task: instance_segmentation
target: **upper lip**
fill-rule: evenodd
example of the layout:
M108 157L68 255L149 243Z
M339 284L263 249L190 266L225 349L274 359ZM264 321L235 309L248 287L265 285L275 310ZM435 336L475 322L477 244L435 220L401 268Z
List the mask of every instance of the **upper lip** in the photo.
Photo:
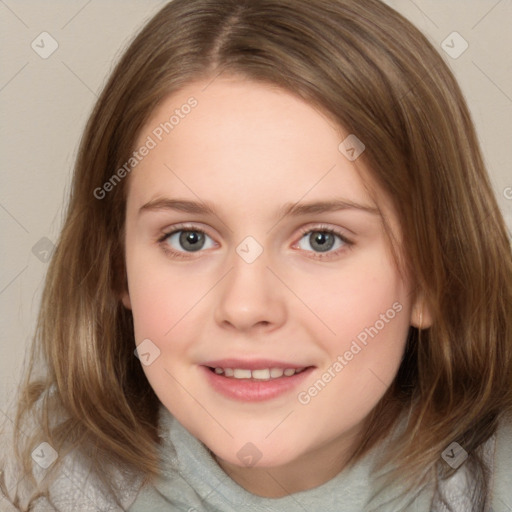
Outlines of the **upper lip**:
M252 370L270 368L295 369L305 368L312 365L303 364L305 365L288 362L265 359L241 360L243 359L228 358L230 359L214 360L202 363L203 366L207 366L213 368L247 369Z

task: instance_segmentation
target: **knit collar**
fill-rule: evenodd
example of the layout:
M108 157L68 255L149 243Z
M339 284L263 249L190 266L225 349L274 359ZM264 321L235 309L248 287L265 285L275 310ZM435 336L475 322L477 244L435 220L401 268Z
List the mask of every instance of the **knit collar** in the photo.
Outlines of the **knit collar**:
M343 512L379 510L399 510L400 506L396 499L405 504L408 499L415 501L416 511L428 511L432 496L432 489L425 489L415 497L405 496L399 486L385 489L371 509L367 504L375 488L371 483L375 477L371 475L371 470L378 454L378 446L367 454L356 464L348 467L326 483L313 489L296 493L280 498L264 498L248 492L229 477L218 464L207 447L187 431L162 404L160 411L160 430L162 439L161 450L162 474L154 484L157 491L171 503L176 503L176 486L185 489L187 495L183 502L192 510L218 512L237 512L241 510L252 512L282 511L291 512L300 512L315 510Z

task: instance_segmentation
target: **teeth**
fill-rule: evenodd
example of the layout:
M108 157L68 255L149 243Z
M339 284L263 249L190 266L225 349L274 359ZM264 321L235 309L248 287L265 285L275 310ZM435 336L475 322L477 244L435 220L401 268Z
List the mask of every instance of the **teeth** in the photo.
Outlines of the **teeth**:
M250 373L252 373L252 378L259 380L266 380L270 379L270 370L268 369L261 369L257 370L254 370Z
M294 374L302 372L305 368L300 368L296 369L290 368L285 369L279 368L268 368L252 370L246 369L237 369L216 367L213 371L217 374L232 378L239 379L268 380L282 377L283 375L287 377L293 376Z
M234 369L234 378L237 379L247 379L251 378L251 370L245 369Z
M270 371L270 377L273 378L277 378L281 377L284 373L283 369L279 368L272 368Z

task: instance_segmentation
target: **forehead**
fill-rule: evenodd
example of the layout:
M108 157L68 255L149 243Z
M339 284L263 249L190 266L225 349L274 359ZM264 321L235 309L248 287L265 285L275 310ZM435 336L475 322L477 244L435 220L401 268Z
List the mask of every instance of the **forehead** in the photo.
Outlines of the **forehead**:
M139 134L136 147L141 147L150 139L152 148L130 175L128 200L130 205L138 207L157 197L179 196L198 201L203 200L224 206L227 214L236 211L241 215L262 214L277 211L282 204L319 200L336 197L367 205L375 205L366 188L372 181L361 160L351 161L340 151L339 145L350 134L314 107L294 95L275 86L232 77L193 83L170 95L157 107Z

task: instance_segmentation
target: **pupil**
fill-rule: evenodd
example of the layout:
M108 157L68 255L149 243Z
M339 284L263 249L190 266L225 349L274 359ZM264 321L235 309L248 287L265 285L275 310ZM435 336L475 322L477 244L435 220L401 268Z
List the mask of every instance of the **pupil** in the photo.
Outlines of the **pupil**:
M187 232L186 231L181 233L180 239L180 243L184 249L189 249L187 250L196 251L202 248L202 242L204 242L204 235L201 233L191 231Z
M317 248L322 252L325 252L329 250L333 247L334 239L333 234L327 233L317 232L316 235L314 234L311 235L311 244L313 248L315 244L318 244Z

